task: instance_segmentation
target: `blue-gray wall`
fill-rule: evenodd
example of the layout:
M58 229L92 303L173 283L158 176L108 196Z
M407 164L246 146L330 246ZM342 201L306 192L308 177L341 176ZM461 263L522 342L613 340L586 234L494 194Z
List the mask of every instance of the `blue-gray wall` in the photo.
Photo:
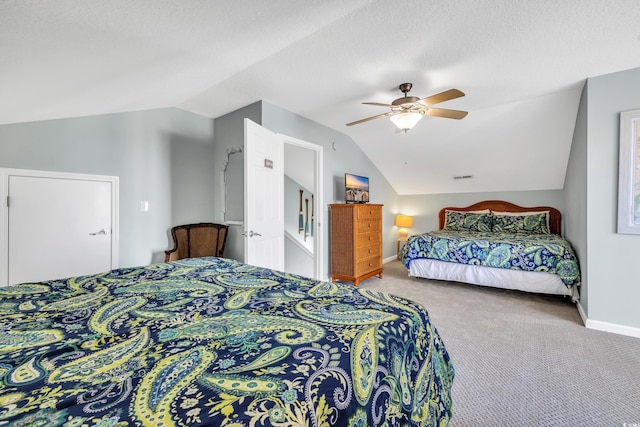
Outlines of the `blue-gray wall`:
M164 109L5 125L0 125L0 167L118 176L120 185L120 230L119 263L121 267L143 265L164 259L164 251L170 247L168 230L174 225L191 222L211 221L214 214L212 190L217 182L212 170L214 134L213 120L180 110ZM141 212L140 201L149 201L149 212Z
M231 148L244 148L244 119L248 118L258 124L262 123L262 102L257 102L215 119L214 129L216 137L214 151L213 173L220 181L227 150ZM225 257L244 261L244 241L242 235L243 227L240 223L229 226L229 232L225 248ZM213 189L216 222L223 222L223 185L216 185ZM236 197L228 201L228 210L238 214L242 213L240 220L244 220L244 197ZM244 180L234 180L235 185L227 186L227 193L244 194ZM238 171L231 171L232 175ZM244 170L244 163L241 168ZM241 166L236 162L235 165Z
M585 105L587 121L586 142L586 228L588 253L585 262L588 274L587 301L588 318L593 321L640 328L640 271L637 264L640 259L640 235L617 234L617 204L620 112L640 108L640 68L629 70L588 79Z
M584 312L588 316L589 283L587 235L587 111L588 81L583 89L578 111L564 185L565 219L565 236L573 245L579 260L581 271L580 304Z

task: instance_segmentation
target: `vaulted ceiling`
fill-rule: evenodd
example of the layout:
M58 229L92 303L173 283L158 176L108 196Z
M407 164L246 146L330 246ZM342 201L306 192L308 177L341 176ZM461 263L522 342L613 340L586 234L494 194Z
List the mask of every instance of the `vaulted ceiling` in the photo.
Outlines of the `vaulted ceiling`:
M640 3L636 0L322 0L189 0L12 0L0 2L0 124L13 123L168 107L175 107L215 118L261 99L351 136L400 194L417 194L562 188L581 91L587 78L640 66ZM437 106L470 112L462 121L426 116L409 133L398 133L387 117L347 128L348 122L386 112L384 107L361 104L367 101L387 103L403 95L396 89L401 82L413 82L412 96L425 97L456 87L467 95ZM458 175L472 175L471 179L453 180Z

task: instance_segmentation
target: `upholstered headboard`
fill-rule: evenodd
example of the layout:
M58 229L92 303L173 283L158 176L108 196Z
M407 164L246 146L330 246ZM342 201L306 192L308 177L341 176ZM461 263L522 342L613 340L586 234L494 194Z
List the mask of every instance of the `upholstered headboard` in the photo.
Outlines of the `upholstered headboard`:
M439 213L439 228L442 229L444 227L446 210L464 211L469 211L489 209L493 211L508 212L524 212L549 211L549 225L551 233L561 235L561 212L555 208L547 206L529 207L522 207L509 202L497 200L488 200L486 201L482 201L466 207L446 207L441 209Z

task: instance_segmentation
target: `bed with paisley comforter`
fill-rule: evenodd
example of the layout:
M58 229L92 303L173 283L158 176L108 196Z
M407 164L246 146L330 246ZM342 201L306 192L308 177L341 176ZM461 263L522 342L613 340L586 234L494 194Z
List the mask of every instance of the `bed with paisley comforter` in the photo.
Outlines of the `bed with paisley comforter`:
M0 288L0 425L17 426L282 426L445 426L452 415L451 390L454 370L441 339L423 307L406 299L345 285L313 280L220 258L194 258L136 268L124 268L102 274Z
M433 279L461 282L530 292L570 296L575 303L579 298L580 272L577 258L572 246L565 238L561 237L561 213L556 209L548 206L534 207L523 207L503 201L492 200L477 203L463 208L449 207L441 209L439 213L440 229L410 237L402 250L401 257L411 276Z

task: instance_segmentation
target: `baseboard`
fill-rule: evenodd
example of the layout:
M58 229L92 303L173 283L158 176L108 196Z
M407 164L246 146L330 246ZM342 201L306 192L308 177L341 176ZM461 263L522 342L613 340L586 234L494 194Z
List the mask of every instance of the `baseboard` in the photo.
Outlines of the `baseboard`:
M579 313L582 320L583 324L586 327L588 319L586 314L583 309L583 308L579 302L576 302L576 305Z
M397 260L397 256L394 256L390 257L383 259L383 264L386 263L396 260Z
M591 329L614 333L633 337L640 338L640 328L632 327L589 319L587 319L585 323L586 328Z
M631 327L612 323L593 320L588 318L582 307L580 303L576 303L577 308L583 323L587 329L591 329L623 335L640 338L640 328Z

